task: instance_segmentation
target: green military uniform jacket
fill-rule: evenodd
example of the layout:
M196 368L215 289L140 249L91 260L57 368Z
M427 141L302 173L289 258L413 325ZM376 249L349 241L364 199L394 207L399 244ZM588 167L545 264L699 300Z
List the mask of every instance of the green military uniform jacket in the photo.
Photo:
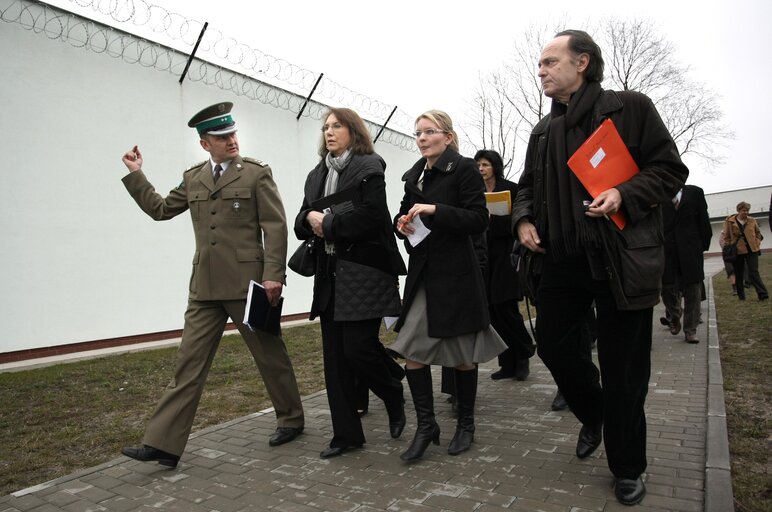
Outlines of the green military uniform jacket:
M285 283L286 271L287 233L285 211L269 166L259 161L240 157L235 157L215 185L210 160L185 170L182 183L165 197L157 193L142 171L130 172L122 181L131 195L143 211L156 220L168 220L189 209L195 234L196 247L190 284L189 297L194 300L236 300L246 298L249 280L260 282L267 280Z

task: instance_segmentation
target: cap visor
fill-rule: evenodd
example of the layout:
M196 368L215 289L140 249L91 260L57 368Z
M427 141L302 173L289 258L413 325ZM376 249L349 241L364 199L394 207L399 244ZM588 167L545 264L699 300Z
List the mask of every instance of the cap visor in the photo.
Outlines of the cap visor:
M237 129L235 125L229 127L220 129L214 130L209 131L201 135L226 135L228 134L237 132Z

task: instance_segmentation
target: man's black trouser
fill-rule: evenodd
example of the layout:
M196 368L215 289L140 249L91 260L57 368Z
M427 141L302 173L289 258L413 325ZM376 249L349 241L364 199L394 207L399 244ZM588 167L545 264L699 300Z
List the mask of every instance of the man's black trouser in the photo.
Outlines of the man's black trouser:
M603 421L605 449L610 470L617 478L636 478L646 469L646 422L644 408L650 374L650 358L653 308L631 311L618 311L607 281L594 280L585 256L554 262L547 253L537 293L538 312L536 326L538 354L550 371L574 414L584 424L592 425ZM597 345L600 371L582 348L580 330L593 299L596 303L598 335Z
M491 324L504 341L508 348L497 357L500 368L511 372L515 371L517 361L531 358L535 351L535 346L525 326L523 318L519 310L518 300L511 299L506 301L488 305L491 319Z

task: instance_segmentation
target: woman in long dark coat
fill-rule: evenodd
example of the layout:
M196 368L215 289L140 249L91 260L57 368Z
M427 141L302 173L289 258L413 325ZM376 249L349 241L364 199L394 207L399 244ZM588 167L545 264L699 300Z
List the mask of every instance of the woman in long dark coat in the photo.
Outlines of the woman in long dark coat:
M309 173L305 186L303 203L295 221L295 233L300 240L315 239L316 266L311 318L320 317L321 324L325 379L333 426L333 437L328 448L319 453L322 458L338 456L350 449L362 447L365 439L357 409L357 386L365 385L384 401L389 418L390 435L398 438L406 424L402 384L390 371L390 362L379 339L380 324L383 316L396 316L400 309L397 276L406 272L392 232L391 218L386 201L384 170L385 162L375 153L365 123L350 109L332 108L324 118L319 164Z
M422 157L403 177L406 191L394 222L395 230L400 238L408 238L407 246L410 257L401 314L394 328L400 333L391 348L406 358L406 373L416 411L418 426L413 442L400 457L408 462L420 458L430 443L439 444L440 430L434 417L431 364L454 367L458 415L456 432L448 448L448 454L456 455L470 448L474 435L474 409L477 387L477 363L489 361L507 347L490 326L482 272L473 247L472 236L483 233L489 223L483 183L474 160L459 155L457 139L450 117L443 112L434 110L422 114L416 121L416 141ZM409 239L420 230L419 222L432 231L423 240Z
M516 378L521 381L526 379L529 373L529 359L535 352L535 346L525 327L518 303L523 297L518 284L518 276L511 263L510 256L514 241L510 214L491 214L489 227L487 231L487 288L491 323L498 334L502 337L508 348L498 356L500 370L491 374L491 379ZM503 177L504 166L501 156L494 150L479 150L474 157L486 187L486 192L509 192L510 196L506 209L511 213L511 205L517 193L517 185Z

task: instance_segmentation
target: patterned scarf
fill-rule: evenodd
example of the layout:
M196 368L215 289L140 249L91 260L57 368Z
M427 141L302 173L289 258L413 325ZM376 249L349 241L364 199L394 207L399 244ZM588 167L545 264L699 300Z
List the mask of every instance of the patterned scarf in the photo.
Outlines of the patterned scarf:
M329 169L324 189L323 198L336 192L340 175L348 165L353 155L350 149L347 149L338 157L333 156L331 152L328 152L325 158L326 167ZM325 240L325 252L331 255L335 253L334 243Z
M329 170L324 190L323 197L328 196L336 192L340 174L348 165L353 155L350 149L347 149L338 157L333 156L331 152L328 152L325 158L326 165Z

